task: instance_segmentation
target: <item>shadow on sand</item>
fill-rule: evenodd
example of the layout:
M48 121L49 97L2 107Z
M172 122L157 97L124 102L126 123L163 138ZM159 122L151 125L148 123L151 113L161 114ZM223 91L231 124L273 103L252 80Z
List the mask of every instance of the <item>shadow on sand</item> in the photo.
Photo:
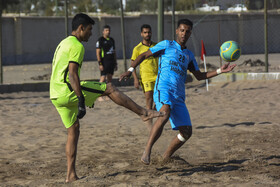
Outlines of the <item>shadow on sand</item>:
M249 159L243 159L239 160L231 160L227 162L209 163L204 163L197 166L191 166L190 168L184 169L170 170L170 168L166 167L161 168L157 168L157 170L162 171L164 171L164 173L178 173L178 176L188 176L193 174L197 172L208 172L215 173L232 171L237 170L243 166L241 166L239 165L248 160Z
M224 127L229 127L244 126L252 126L256 124L255 122L242 122L240 123L233 124L231 123L225 123L221 125L207 126L199 126L195 128L198 129L202 129L211 128L222 127L226 126ZM271 124L271 122L260 122L262 123L258 123L261 124Z

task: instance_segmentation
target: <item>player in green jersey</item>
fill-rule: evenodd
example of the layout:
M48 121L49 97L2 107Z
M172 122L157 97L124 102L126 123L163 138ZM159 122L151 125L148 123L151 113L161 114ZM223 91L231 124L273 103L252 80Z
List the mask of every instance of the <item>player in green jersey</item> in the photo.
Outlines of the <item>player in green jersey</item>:
M67 166L67 171L66 182L74 181L78 179L76 172L75 165L79 135L79 129L80 125L79 121L86 113L86 106L93 107L94 101L101 96L107 96L117 104L127 108L140 116L144 122L152 118L165 115L156 111L146 109L138 105L127 96L121 92L114 86L110 83L102 83L91 81L80 81L80 69L82 65L85 50L81 42L87 42L92 34L92 27L95 21L85 14L81 13L74 16L72 23L72 32L70 36L60 42L55 52L52 65L52 73L50 83L50 98L59 113L64 124L67 129L68 133L66 146Z

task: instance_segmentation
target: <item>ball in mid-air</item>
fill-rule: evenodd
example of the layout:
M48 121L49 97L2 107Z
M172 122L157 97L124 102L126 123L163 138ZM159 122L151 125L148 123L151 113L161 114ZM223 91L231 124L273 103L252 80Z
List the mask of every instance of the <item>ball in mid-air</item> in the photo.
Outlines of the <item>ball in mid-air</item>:
M222 59L228 62L232 62L236 60L240 57L241 53L241 51L240 47L238 43L234 41L227 41L223 43L220 48L220 55Z

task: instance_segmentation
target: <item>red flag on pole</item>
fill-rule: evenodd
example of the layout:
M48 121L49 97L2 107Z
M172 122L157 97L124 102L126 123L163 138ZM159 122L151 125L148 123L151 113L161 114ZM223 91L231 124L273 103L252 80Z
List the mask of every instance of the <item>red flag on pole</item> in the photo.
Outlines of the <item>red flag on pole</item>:
M206 55L206 52L205 47L202 39L201 42L201 60L204 60L204 55Z
M203 60L204 64L204 68L206 73L207 72L206 61L205 57L206 53L205 47L202 39L201 42L201 60ZM208 79L206 79L206 88L208 92Z

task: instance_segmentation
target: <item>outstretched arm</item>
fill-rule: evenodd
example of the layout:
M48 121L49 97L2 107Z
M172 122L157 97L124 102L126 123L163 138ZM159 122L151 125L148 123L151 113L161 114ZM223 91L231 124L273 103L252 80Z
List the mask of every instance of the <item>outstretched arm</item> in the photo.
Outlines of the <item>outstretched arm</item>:
M135 68L145 59L151 57L153 55L151 51L149 50L139 55L132 63L130 67L127 72L123 73L120 77L119 81L123 80L124 78L125 80L130 77Z
M236 64L231 64L230 63L223 65L223 66L215 71L207 72L202 72L198 70L199 71L192 71L193 75L195 76L197 80L202 80L211 78L216 76L222 73L226 73L231 71L235 68Z

